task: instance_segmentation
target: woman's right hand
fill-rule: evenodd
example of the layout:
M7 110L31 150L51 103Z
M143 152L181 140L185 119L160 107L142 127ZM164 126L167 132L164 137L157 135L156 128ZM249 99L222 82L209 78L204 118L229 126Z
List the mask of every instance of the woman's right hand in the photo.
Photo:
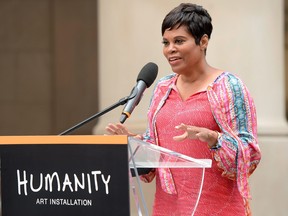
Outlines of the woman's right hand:
M110 123L109 122L108 127L107 125L105 129L109 134L114 135L122 135L133 136L137 136L137 134L135 134L129 131L123 124L119 123L114 124Z

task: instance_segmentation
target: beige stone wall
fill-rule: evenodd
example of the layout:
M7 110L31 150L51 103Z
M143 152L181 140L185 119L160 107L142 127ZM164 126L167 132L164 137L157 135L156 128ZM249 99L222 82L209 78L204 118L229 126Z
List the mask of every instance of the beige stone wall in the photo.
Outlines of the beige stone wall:
M12 0L10 1L0 1L0 90L0 103L1 123L0 128L1 134L13 134L18 132L24 134L33 131L36 133L43 133L50 130L50 110L49 101L51 100L50 77L51 62L50 33L49 5L48 1L20 1ZM32 125L27 126L28 122ZM44 126L42 122L46 123Z
M263 159L259 167L251 178L252 196L252 209L255 216L267 216L276 215L283 216L288 214L287 195L288 159L285 155L288 144L288 133L285 115L284 37L284 2L280 0L270 1L271 0L237 1L222 0L212 1L192 1L201 4L208 9L213 18L214 29L207 54L208 61L214 66L230 71L240 76L247 85L254 97L257 108L259 131L259 141L263 154ZM136 78L143 65L150 61L157 63L159 67L158 79L171 71L162 54L160 27L163 18L172 8L178 5L181 1L151 0L129 0L113 1L113 5L110 1L99 0L99 35L100 109L103 109L129 94L136 82ZM142 100L126 123L130 128L137 132L144 130L146 123L146 113L152 88L146 91ZM104 133L104 127L109 122L118 122L122 107L105 115L96 126L94 131L97 135ZM150 212L154 186L145 185L145 195L148 201Z
M57 134L97 112L97 24L97 2L93 0L15 0L0 0L0 122L0 135L51 134ZM92 134L94 123L78 129L76 133Z

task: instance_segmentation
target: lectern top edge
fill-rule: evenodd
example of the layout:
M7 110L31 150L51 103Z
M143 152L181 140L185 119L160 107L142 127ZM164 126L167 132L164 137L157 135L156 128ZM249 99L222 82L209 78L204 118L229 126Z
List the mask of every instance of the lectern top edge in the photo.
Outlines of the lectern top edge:
M106 135L68 135L62 136L48 135L44 135L42 136L0 136L0 145L7 145L7 144L11 145L15 144L19 145L24 144L128 144L128 140L127 136L119 135L112 135L114 136Z

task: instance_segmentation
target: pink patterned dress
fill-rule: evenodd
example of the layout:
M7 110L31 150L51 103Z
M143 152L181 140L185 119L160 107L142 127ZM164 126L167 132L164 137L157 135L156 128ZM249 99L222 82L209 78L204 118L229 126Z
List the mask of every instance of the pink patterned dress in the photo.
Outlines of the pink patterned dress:
M246 88L238 78L229 73L222 73L207 90L190 96L186 101L182 101L175 87L177 75L168 76L161 80L155 88L148 114L149 126L144 136L144 140L195 158L212 159L212 168L205 169L205 178L201 197L194 216L223 216L239 216L250 215L248 204L249 193L248 176L254 171L260 160L261 156L257 141L256 114L253 101ZM153 209L153 216L191 216L196 204L202 177L202 169L159 169L142 177L143 181L150 182L156 175L156 191ZM175 126L182 123L217 130L222 134L215 149L209 149L206 143L196 140L187 140L180 142L173 141L173 136L179 135L180 131L175 130Z

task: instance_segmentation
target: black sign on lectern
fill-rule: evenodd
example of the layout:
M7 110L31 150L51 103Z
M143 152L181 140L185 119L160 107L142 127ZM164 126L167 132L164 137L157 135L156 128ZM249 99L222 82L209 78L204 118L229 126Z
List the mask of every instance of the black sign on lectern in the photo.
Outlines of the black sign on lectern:
M83 142L70 144L68 143L52 144L48 142L39 144L17 144L17 143L6 145L2 143L0 147L1 177L1 216L18 216L22 215L37 216L116 216L130 216L129 195L128 156L127 144L90 144L85 144L85 138ZM65 140L68 136L57 138Z

